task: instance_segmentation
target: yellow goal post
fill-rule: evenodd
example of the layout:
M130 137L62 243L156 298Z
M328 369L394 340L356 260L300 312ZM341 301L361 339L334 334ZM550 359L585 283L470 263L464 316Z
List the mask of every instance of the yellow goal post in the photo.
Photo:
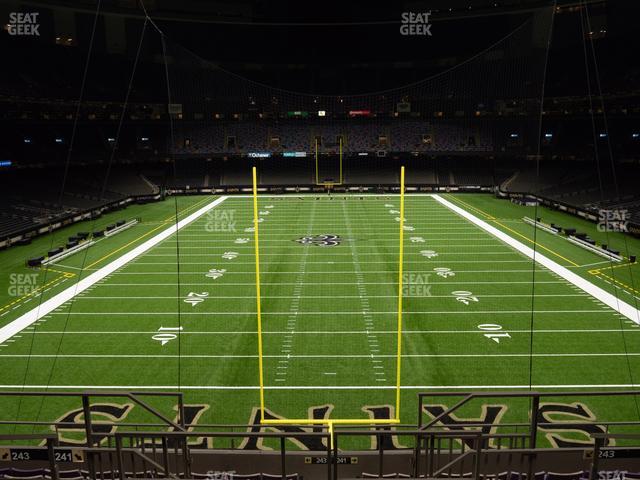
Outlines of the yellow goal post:
M405 168L401 167L400 177L399 242L398 286L397 307L397 342L396 365L396 377L394 418L388 419L350 419L346 418L326 419L295 418L275 419L265 419L265 398L263 350L263 334L260 281L259 217L257 179L256 166L252 168L253 193L253 215L254 235L255 275L257 318L258 354L260 413L260 424L265 425L327 425L332 432L334 425L373 425L396 424L400 423L401 383L402 351L402 330L403 272L404 240L405 206Z

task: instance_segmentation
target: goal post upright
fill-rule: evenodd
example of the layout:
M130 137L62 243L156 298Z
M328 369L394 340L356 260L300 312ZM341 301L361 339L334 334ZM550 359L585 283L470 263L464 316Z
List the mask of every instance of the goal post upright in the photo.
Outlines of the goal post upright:
M315 181L316 185L319 185L319 177L318 156L318 141L317 137L313 140L315 140L315 168Z
M261 303L260 280L260 267L259 244L259 231L257 191L257 180L256 167L252 167L252 173L253 195L253 212L254 234L255 272L256 294L257 320L258 350L259 377L260 397L260 413L261 421L264 421L265 406L264 395L263 351L262 337Z
M395 419L399 421L400 417L401 385L402 342L402 322L403 300L403 271L404 237L405 193L405 167L402 165L400 175L400 208L399 231L399 255L398 278L398 301L397 324L397 346L396 369L396 400Z
M339 139L339 185L343 185L343 147L342 136L340 136Z
M401 377L402 343L403 275L405 192L405 168L401 166L400 179L400 186L399 251L398 286L397 337L396 377L395 394L395 413L393 417L388 419L338 418L315 419L307 418L265 418L265 397L262 331L261 310L260 280L259 233L259 216L257 196L257 182L256 169L254 166L252 171L253 185L253 210L255 253L256 294L257 310L259 384L260 392L260 424L267 426L315 425L327 427L333 441L334 426L343 425L392 425L400 423Z
M333 178L330 185L343 185L344 181L343 151L344 149L342 135L339 138L339 148L338 152L339 162L338 183ZM325 187L328 182L325 181L320 182L319 166L319 153L318 149L319 147L318 140L319 139L315 138L314 143L314 153L315 175L315 185L318 186L324 185Z

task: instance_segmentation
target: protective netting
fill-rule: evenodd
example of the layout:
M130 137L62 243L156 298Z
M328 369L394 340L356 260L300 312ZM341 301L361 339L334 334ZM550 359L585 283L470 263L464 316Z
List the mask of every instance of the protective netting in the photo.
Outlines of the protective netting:
M265 418L396 418L396 385L402 386L402 422L413 422L416 391L503 389L633 387L637 363L631 335L639 320L631 254L636 246L624 233L637 184L634 168L614 162L596 59L587 9L575 14L584 48L584 83L569 87L580 98L543 100L553 18L551 8L533 12L504 16L513 28L497 41L495 32L472 31L476 53L464 58L424 51L436 74L417 82L397 78L397 88L354 95L319 95L274 88L228 71L180 46L180 37L161 33L149 16L140 22L135 54L113 67L119 79L110 87L116 101L96 104L90 92L100 92L111 64L90 51L78 70L79 102L64 106L63 115L73 121L51 139L52 127L25 139L25 150L56 142L36 152L59 163L30 179L27 194L17 170L6 184L21 211L43 211L37 225L84 217L85 222L34 240L30 255L50 257L80 245L82 249L35 271L24 267L21 253L2 265L9 292L0 312L8 325L28 314L29 329L3 337L4 385L13 388L182 390L190 406L190 420L212 423L259 422L259 359L263 360ZM400 204L398 194L401 165L412 194L406 198L402 287L404 328L402 376L397 375ZM590 400L584 409L565 397L559 411L587 418L609 413L628 418L638 413L635 401ZM51 419L76 408L67 401L57 414L43 397L6 401L6 419ZM485 400L460 412L459 418L475 419L480 411L496 420L527 422L530 412L524 400L497 405ZM261 274L257 280L250 168L257 167ZM263 356L258 356L256 285L262 288ZM124 419L129 410L123 399L111 399L102 414ZM512 203L486 195L455 195L456 187L493 189ZM432 418L457 399L439 397L421 413ZM462 23L445 19L434 32L455 36ZM76 283L115 263L120 265L94 282ZM622 259L599 257L605 244ZM555 228L581 234L573 244ZM128 254L150 241L157 242L134 257ZM556 211L578 212L596 225ZM50 301L63 291L66 299L53 308ZM114 237L105 233L137 220ZM173 414L174 399L162 403ZM581 107L589 119L574 118ZM543 208L534 194L549 199Z

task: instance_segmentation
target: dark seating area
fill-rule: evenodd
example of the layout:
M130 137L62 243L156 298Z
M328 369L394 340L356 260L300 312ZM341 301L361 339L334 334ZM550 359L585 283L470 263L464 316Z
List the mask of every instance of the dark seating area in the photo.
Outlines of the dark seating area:
M131 196L156 194L165 188L192 189L241 186L251 184L250 169L257 164L260 184L276 186L309 186L316 182L315 159L311 156L304 158L290 158L276 156L269 158L179 158L174 162L116 164L109 170L106 164L72 165L65 179L63 166L3 171L0 176L3 186L0 196L0 239L40 225L45 225L60 218L117 201ZM640 194L636 184L640 174L640 166L633 163L617 165L615 172L602 168L599 175L592 162L543 160L537 170L535 163L515 157L487 158L483 156L418 156L406 154L399 155L369 156L347 155L343 160L343 183L347 185L369 185L398 184L400 166L406 166L408 184L430 186L499 186L503 191L530 193L595 212L604 209L624 210L630 221L640 221ZM318 182L339 182L339 156L319 156L318 167ZM602 188L597 178L602 178Z
M45 225L61 218L122 199L132 195L143 195L157 193L157 187L137 173L136 169L118 166L109 173L109 181L105 184L103 179L106 174L106 167L100 168L76 167L69 170L65 180L63 168L36 169L5 172L0 176L3 186L0 196L0 238L4 238L39 225Z
M296 151L311 152L315 150L315 138L319 139L318 150L322 153L339 151L338 137L343 138L342 149L346 153L388 151L434 153L455 152L459 154L476 154L480 152L492 152L494 148L490 135L479 127L460 126L454 123L419 121L394 120L382 123L372 122L368 123L320 124L309 123L304 125L281 122L199 124L186 122L177 127L175 154L182 156L190 156L260 152L279 153L285 151ZM274 138L278 138L277 143L270 142Z
M614 171L609 163L602 163L598 169L594 161L579 161L554 164L542 163L538 174L533 166L521 168L514 176L501 184L502 189L508 191L534 193L553 200L597 213L600 210L612 210L625 211L629 221L640 222L640 189L638 185L640 178L640 165L631 163L616 165Z

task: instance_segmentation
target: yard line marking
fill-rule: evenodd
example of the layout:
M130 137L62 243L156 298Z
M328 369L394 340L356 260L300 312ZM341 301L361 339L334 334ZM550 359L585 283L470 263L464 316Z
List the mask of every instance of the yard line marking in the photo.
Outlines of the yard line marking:
M359 298L362 313L365 326L368 327L371 316L369 313L370 309L368 301L366 288L363 284L364 278L360 265L359 257L355 242L349 242L349 246L352 257L352 263L356 278L356 285L360 294L355 298ZM343 201L342 206L343 215L345 220L347 235L350 238L354 236L351 228L351 222ZM369 357L373 359L373 353L377 353L377 340L373 340L369 339ZM372 336L367 330L367 336L370 337ZM374 333L372 337L376 338ZM375 372L373 373L377 375L379 373ZM379 374L384 375L384 373Z
M478 281L474 282L458 281L434 282L430 282L430 285L460 284L471 285L514 284L525 284L530 285L533 283L530 281ZM104 287L115 287L124 286L128 287L135 286L170 286L175 287L176 283L107 283L100 285ZM255 286L255 283L245 282L228 282L223 284L219 284L218 288L229 286ZM566 282L561 280L536 280L536 285L541 284L566 284ZM285 285L298 285L294 282L287 283L277 282L262 282L261 285L274 285L278 286ZM363 282L363 285L397 285L397 283L391 282ZM185 286L206 285L211 285L211 282L186 283L182 282L181 285ZM326 282L304 282L303 285L326 285ZM332 282L332 285L353 285L353 282Z
M304 245L304 254L300 262L298 262L299 268L296 278L293 298L290 304L290 312L287 318L287 322L289 331L281 342L281 353L287 353L286 359L287 363L291 356L291 345L293 337L291 332L295 330L298 315L298 304L303 288L302 282L305 273L309 250L309 245ZM309 224L308 229L312 229L315 215L315 204L313 205L309 220ZM261 369L260 374L262 378L262 358L260 358L259 368ZM288 362L282 369L287 370ZM261 353L263 357L261 344L259 343ZM286 375L286 372L278 372L282 375ZM262 330L260 330L259 335L262 336ZM258 261L257 252L256 254L256 261ZM263 339L260 336L259 341Z
M445 314L462 315L485 314L499 314L532 313L531 309L526 310L490 311L415 311L405 310L404 313L412 315L417 314ZM71 312L62 311L58 312L52 312L51 315L102 315L106 317L116 315L132 316L137 315L177 315L177 311L173 312ZM180 315L205 315L209 316L222 315L228 316L255 315L256 311L239 312L181 312ZM599 309L585 310L533 310L533 313L544 314L575 313L609 313ZM344 312L336 311L319 311L315 312L298 312L297 315L305 315L332 316L337 314L342 315L362 315L362 311L348 311ZM378 315L384 315L397 314L397 312L389 311L371 311L367 313ZM263 315L273 315L282 316L287 315L291 312L263 312Z
M548 297L591 297L586 293L562 294L477 294L476 297L481 298L507 298L511 297L515 298ZM86 296L82 295L81 299L98 300L123 299L171 299L184 298L181 296L111 296L107 295L103 296ZM341 298L345 299L350 298L362 298L363 305L369 303L367 299L361 295L305 295L304 299L317 298ZM418 296L404 295L405 298L421 299L438 298L451 298L451 294L447 295L442 295ZM279 296L263 295L262 298L269 299L299 299L300 295L283 295ZM216 300L235 299L252 299L256 297L249 295L245 296L235 296L223 295ZM374 298L397 298L397 295L375 295ZM603 305L602 303L594 299L593 301Z
M38 384L28 385L0 384L0 388L15 389L21 389L25 388L38 389L85 390L185 390L259 390L260 386L183 385L53 385L44 385ZM556 384L524 385L520 384L504 385L404 385L399 388L403 390L460 390L475 391L479 390L546 389L552 390L557 389L589 389L638 388L640 384L629 383L631 384ZM397 386L363 385L350 386L344 385L301 385L285 386L265 385L264 390L381 390L385 389L396 390Z
M212 239L210 235L200 235L204 240L183 240L181 235L180 244L197 244L224 243L228 243L230 239ZM470 229L468 233L422 233L421 236L446 236L446 238L453 236L460 236L464 237L479 236L485 237L485 233ZM292 234L288 235L281 235L283 239L260 240L260 243L282 243L289 244ZM388 237L392 237L391 233L387 234L376 232L376 238ZM166 241L162 244L175 244L175 241ZM349 236L346 241L353 237Z
M594 266L604 264L609 264L610 262L609 260L606 260L598 262L588 264L580 265L576 267L572 266L567 268L581 268Z
M430 242L429 247L443 248L452 247L452 248L471 247L506 247L508 252L513 253L506 245L498 243L484 244L475 243L471 245L467 243L463 244L455 244L451 243L443 244L431 244ZM265 253L266 256L301 256L303 253ZM151 253L143 255L146 257L171 257L175 258L177 254L162 254ZM200 252L192 254L181 252L179 257L197 256L201 256ZM331 257L342 256L347 256L350 254L337 252L335 253L331 252ZM362 253L361 251L360 256L378 256L380 253ZM245 249L249 249L252 248L239 245L234 245L234 250ZM407 245L406 248L422 248L422 246L416 245ZM441 254L450 254L454 255L459 252L444 252ZM210 250L212 249L202 247L203 250ZM219 251L223 251L224 249L220 247ZM366 248L369 246L364 245L360 248L364 247ZM153 251L157 251L160 247L158 247ZM472 252L468 254L474 254ZM175 250L175 248L170 249Z
M227 199L227 197L223 196L213 201L154 236L130 251L125 253L108 264L59 293L6 325L0 329L0 343L4 342L20 331L34 323L47 314L51 312L95 284L140 255L157 245L163 240L169 237Z
M503 274L508 273L531 273L531 269L519 270L512 270L502 269L500 270L456 270L455 274L464 273L499 273ZM178 271L171 271L169 272L114 272L110 275L125 275L129 276L136 275L160 275L175 276ZM330 271L328 270L324 271L307 271L308 274L325 274L329 275L342 274L353 274L353 271L346 271L338 270ZM386 274L390 273L387 270L383 271L368 271L362 272L367 275L373 274L377 275ZM238 275L250 275L252 272L231 272L227 271L224 276L233 274ZM185 276L190 275L202 275L202 272L186 272L180 271L181 275ZM287 274L292 275L298 272L294 271L278 271L279 274ZM415 273L424 273L424 270L416 270L412 271L407 271L406 274ZM547 271L541 271L540 273L551 274ZM463 262L466 263L475 263L473 262ZM499 262L489 262L492 263L501 263Z
M55 265L59 267L61 267L67 269L79 270L80 271L94 270L96 269L83 268L67 265L61 263L55 262Z
M488 263L496 264L497 263L522 263L531 264L531 260L511 260L495 259L493 260L445 260L449 263L477 264ZM175 266L177 262L135 262L128 267L132 267L140 265L171 265ZM363 261L362 265L373 265L378 264L389 265L393 265L395 262L387 261ZM265 265L298 265L298 262L278 262L272 263L268 262L264 262ZM406 263L411 264L425 265L424 259L416 259L412 260L407 260ZM180 265L202 265L202 262L182 262L181 260ZM331 265L345 266L350 265L350 262L332 262ZM234 262L234 265L252 265L252 262ZM316 264L327 265L327 261L307 262L310 264ZM177 273L173 270L163 273ZM246 272L238 272L242 273Z
M515 239L460 207L445 199L438 195L433 194L432 198L444 206L448 208L482 229L491 234L538 263L566 280L570 283L575 285L607 305L612 309L624 315L631 320L640 324L640 312L636 308L613 295L576 274L567 268L557 263L539 252L534 250Z
M163 354L142 354L138 355L132 354L0 354L0 358L79 358L142 359L149 358L214 359L258 359L258 354L233 355L191 354L185 355ZM613 357L640 356L640 352L628 352L588 353L579 352L575 353L527 353L497 354L480 353L476 354L402 354L402 358L527 358L531 356L538 358L547 358L570 357L580 358L585 357ZM352 358L370 359L375 358L385 358L392 359L397 358L397 354L380 354L378 350L371 350L374 354L343 354L339 355L321 354L292 355L286 350L281 351L287 355L263 355L263 358L272 358L276 359L285 358L295 359Z
M181 249L206 251L217 250L224 248L223 246L211 246L209 241L195 242L185 242L181 242ZM482 233L472 235L463 235L463 239L474 241L486 239L487 234ZM380 246L392 246L395 244L390 240L386 243L378 239L375 245L362 245L361 248L376 248ZM157 247L157 250L164 250L175 251L175 246L170 245ZM263 247L268 251L269 249L280 250L283 245L274 245L270 246L266 245ZM241 250L249 250L252 246L240 245L234 245L234 249ZM454 234L441 234L446 238L432 240L446 240L452 237ZM278 243L289 245L290 239ZM195 243L197 246L189 246L185 243ZM411 244L412 247L417 248L419 244ZM489 244L486 246L498 246L494 244ZM467 243L466 245L459 245L462 246L471 246ZM474 247L479 245L473 243ZM452 246L450 243L446 246Z
M148 331L60 331L55 330L41 331L30 332L37 335L65 334L74 335L131 335L154 334L158 332L156 330ZM263 331L263 334L282 335L286 334L305 335L349 335L347 334L359 335L366 334L370 330L358 330L342 331L338 330L324 331L294 331L287 330L283 331ZM622 331L618 328L616 329L535 329L533 333L619 333ZM475 329L476 330L403 330L403 334L467 334L484 335L483 331ZM182 331L180 335L256 335L257 331L217 331ZM501 331L511 333L531 333L530 329L505 329ZM387 330L385 331L374 331L378 335L396 335L398 331ZM629 321L625 322L635 326L635 323ZM634 332L637 330L626 330L625 332Z

